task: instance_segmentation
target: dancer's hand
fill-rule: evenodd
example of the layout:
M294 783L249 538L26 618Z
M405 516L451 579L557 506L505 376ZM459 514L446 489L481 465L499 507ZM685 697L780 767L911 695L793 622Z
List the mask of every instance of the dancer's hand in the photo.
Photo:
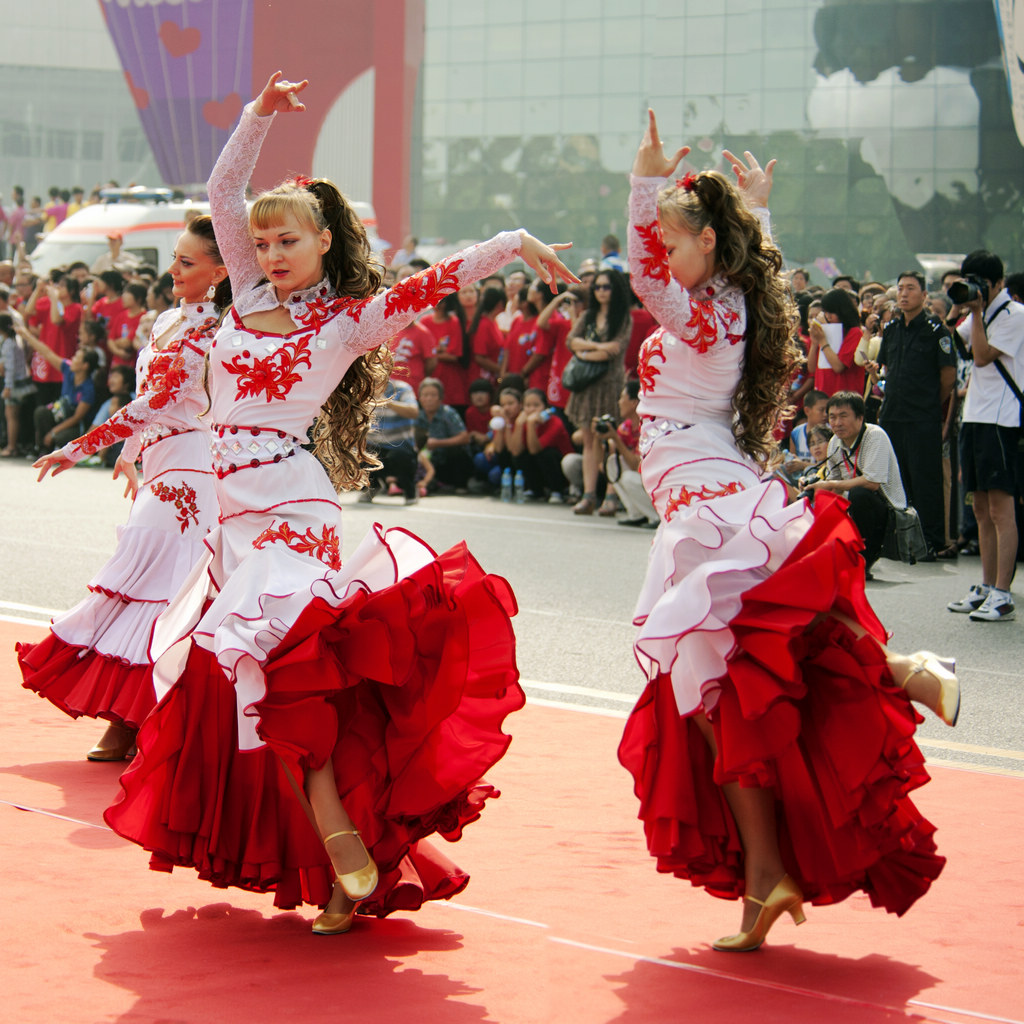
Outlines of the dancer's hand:
M658 133L654 110L648 109L648 125L636 155L631 173L639 177L669 177L683 158L690 152L690 147L682 146L671 158L667 157Z
M283 113L305 111L305 106L297 99L297 95L308 87L308 79L297 83L282 79L283 72L277 71L272 74L263 90L254 102L254 111L259 116L268 116L275 111Z
M124 475L126 483L124 497L130 497L134 500L137 494L138 488L138 475L135 465L119 457L116 462L113 474L112 479L116 480L120 474Z
M558 258L557 253L571 248L573 243L554 243L548 246L521 228L519 233L521 238L520 258L537 273L538 277L553 289L556 287L556 276L570 283L580 283L578 278Z
M738 187L749 209L767 206L773 182L773 175L777 159L772 159L763 170L750 151L744 151L745 162L727 150L723 150L723 157L731 164L733 172L736 174Z
M76 464L58 450L42 457L33 463L33 468L41 469L36 482L42 481L49 474L53 476L72 468Z

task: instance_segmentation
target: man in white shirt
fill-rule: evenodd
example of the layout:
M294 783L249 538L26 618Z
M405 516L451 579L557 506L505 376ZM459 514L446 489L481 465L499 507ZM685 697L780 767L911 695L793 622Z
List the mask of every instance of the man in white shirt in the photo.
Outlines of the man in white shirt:
M871 579L870 569L880 555L889 517L889 506L905 510L907 502L895 453L884 429L864 421L865 409L863 398L857 392L841 391L829 398L826 408L829 426L834 433L827 450L825 478L812 484L810 490L828 490L841 495L850 502L849 514L864 539L865 545L864 553L866 576Z
M1004 621L1014 619L1015 611L1010 588L1018 548L1015 502L1019 486L1018 447L1023 409L1003 373L1019 387L1024 377L1024 306L1012 300L1004 286L1004 269L1000 257L981 249L966 257L960 270L965 280L951 286L950 297L957 303L952 315L969 314L956 330L973 358L973 368L966 396L960 438L961 475L965 492L973 492L973 508L978 523L982 578L965 597L946 606L952 612L968 613L971 621Z

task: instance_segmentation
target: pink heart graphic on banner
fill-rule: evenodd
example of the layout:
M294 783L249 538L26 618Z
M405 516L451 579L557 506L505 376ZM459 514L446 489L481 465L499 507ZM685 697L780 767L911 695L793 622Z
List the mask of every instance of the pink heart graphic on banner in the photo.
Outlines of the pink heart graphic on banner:
M134 102L139 111L147 109L150 100L148 91L141 87L135 85L130 72L125 71L125 77Z
M240 112L243 104L242 99L238 93L231 93L221 101L211 100L203 105L202 112L204 120L213 127L228 130L232 127Z
M173 21L165 21L160 25L159 36L166 50L175 58L179 58L193 52L199 47L201 40L201 33L197 27L183 28Z

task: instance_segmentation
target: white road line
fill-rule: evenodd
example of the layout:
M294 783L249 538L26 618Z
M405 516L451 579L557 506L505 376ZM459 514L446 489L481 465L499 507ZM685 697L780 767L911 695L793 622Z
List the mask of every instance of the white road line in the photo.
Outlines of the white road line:
M522 924L543 929L549 929L549 925L531 920L502 914L463 904L446 901L436 901L434 905L438 907L465 911L509 922Z
M16 611L31 612L49 616L55 616L61 614L62 610L41 607L0 600L0 608L10 609Z
M633 705L639 697L639 693L631 694L614 691L605 691L597 689L567 684L524 679L520 679L521 685L528 688L538 689L543 691L594 697L611 701L623 702Z
M35 619L12 616L0 615L0 622L4 622L13 624L45 627L49 627L49 618L45 619L41 618Z
M18 810L30 813L35 813L67 822L110 832L113 831L106 824L97 824L79 819L73 818L43 809L20 804L10 801L0 799L0 805L8 806Z

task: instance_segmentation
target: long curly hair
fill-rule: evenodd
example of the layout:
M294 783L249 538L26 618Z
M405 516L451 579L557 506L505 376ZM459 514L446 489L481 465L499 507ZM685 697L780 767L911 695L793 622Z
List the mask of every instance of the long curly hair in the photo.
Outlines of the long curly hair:
M783 264L780 251L764 238L759 220L750 212L740 192L720 173L706 170L684 185L667 187L657 197L661 219L697 235L708 225L716 232L715 270L744 291L748 312L744 361L740 380L731 402L735 413L733 433L739 448L763 467L767 466L776 447L773 435L781 418L789 413L788 396L800 353L792 336L791 320L792 306L781 272Z
M250 213L250 224L256 231L279 225L288 211L313 231L331 230L331 245L323 257L323 273L339 296L364 299L378 292L385 272L373 253L362 222L336 186L327 179L287 181L256 198ZM323 405L312 432L317 457L325 467L336 490L359 489L368 483L368 471L380 467L380 461L366 447L374 410L390 376L393 364L391 350L385 345L358 357Z

